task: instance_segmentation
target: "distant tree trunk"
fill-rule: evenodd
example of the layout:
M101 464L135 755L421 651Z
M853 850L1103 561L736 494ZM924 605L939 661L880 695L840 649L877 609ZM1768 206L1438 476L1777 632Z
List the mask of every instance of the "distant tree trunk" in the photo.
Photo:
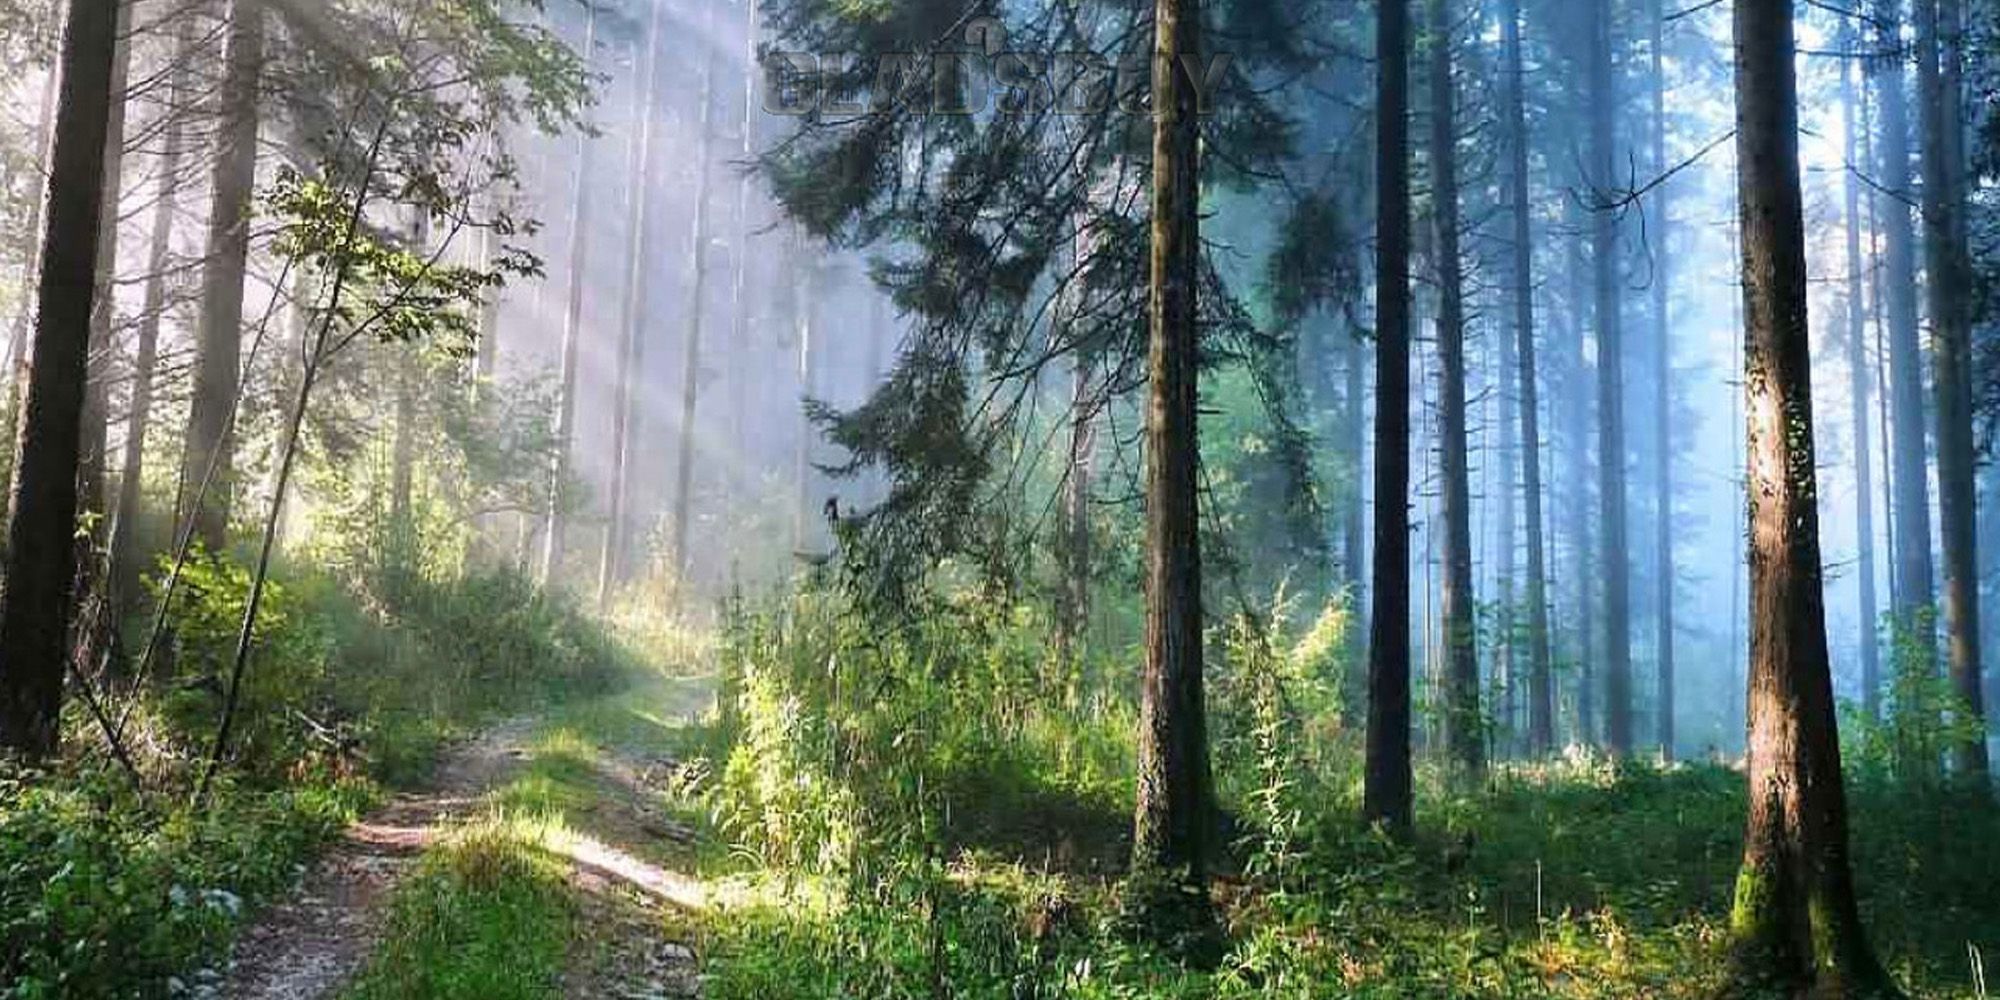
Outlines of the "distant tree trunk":
M652 5L644 54L636 61L644 81L631 167L632 182L636 187L631 206L632 236L628 253L623 324L613 409L612 474L609 516L600 561L596 600L600 611L607 607L614 588L623 580L630 516L628 508L631 476L633 427L638 417L633 391L643 359L649 284L646 276L653 262L655 229L650 208L650 191L653 181L653 120L658 104L659 53L665 4Z
M257 149L259 90L264 43L264 0L232 0L222 99L221 147L212 174L211 205L186 450L181 479L180 521L191 522L194 535L212 554L225 549L233 488L233 420L238 396L243 309Z
M10 328L5 389L8 410L13 412L24 379L28 345L35 317L33 296L24 296ZM34 288L37 283L43 225L43 198L35 197L30 199L28 223L20 238L23 260L21 288ZM52 77L44 84L34 137L35 167L49 163L59 82Z
M47 225L41 248L32 361L19 421L4 561L6 586L0 592L0 747L34 762L56 752L74 577L80 435L98 251L118 15L112 2L78 2L68 6L59 66L60 92L46 204Z
M1571 339L1568 372L1565 380L1567 445L1571 452L1568 464L1568 506L1573 524L1572 569L1575 575L1573 616L1576 623L1576 739L1585 745L1597 745L1599 729L1596 692L1597 648L1595 575L1597 523L1593 519L1590 498L1592 456L1589 426L1594 385L1588 352L1588 311L1589 293L1588 238L1582 227L1583 210L1571 214L1577 224L1569 275Z
M1844 178L1845 248L1847 267L1846 313L1856 495L1857 589L1861 631L1859 642L1863 703L1869 719L1879 718L1881 681L1877 637L1876 573L1875 562L1869 402L1870 371L1866 356L1865 267L1861 249L1860 183L1851 169ZM1841 64L1841 102L1848 163L1859 164L1854 81L1849 63ZM1852 36L1842 39L1851 47Z
M1529 194L1529 143L1525 110L1525 74L1522 48L1520 0L1503 0L1502 25L1506 82L1502 110L1507 138L1509 211L1513 245L1511 284L1519 400L1518 405L1526 539L1526 626L1529 657L1527 743L1530 755L1542 756L1554 746L1554 688L1549 630L1542 514L1542 481L1536 352L1532 230Z
M1151 202L1148 379L1145 426L1146 560L1146 615L1138 751L1133 870L1198 884L1205 880L1210 853L1211 781L1205 715L1197 438L1199 221L1199 125L1193 63L1200 55L1200 0L1158 0L1155 8L1153 160ZM1190 902L1206 904L1206 893L1195 892Z
M1407 837L1413 826L1411 751L1409 542L1410 332L1409 260L1411 237L1409 193L1409 14L1407 0L1384 0L1379 7L1377 135L1376 360L1377 368L1374 491L1375 519L1369 643L1368 705L1363 820Z
M796 379L802 398L817 398L818 300L822 278L821 263L812 257L805 245L808 238L803 232L793 234L793 243L788 249L791 254L793 327L796 346ZM812 444L814 432L802 404L798 412L793 461L793 547L795 552L804 552L812 520Z
M1944 564L1944 605L1949 675L1955 692L1972 724L1952 751L1954 771L1971 786L1985 791L1988 775L1978 617L1976 448L1973 430L1970 259L1964 215L1963 174L1963 47L1958 0L1916 0L1918 74L1923 132L1923 208L1937 412L1937 456L1941 539Z
M1655 328L1654 357L1656 408L1654 415L1656 500L1655 512L1657 667L1656 733L1664 760L1674 759L1676 723L1675 607L1677 578L1673 541L1673 397L1671 289L1673 255L1671 243L1670 183L1663 181L1656 190L1651 237L1657 244L1653 251L1652 300ZM1660 0L1651 0L1648 9L1652 87L1652 155L1656 176L1664 177L1671 166L1668 162L1666 136L1666 85L1663 48L1666 13Z
M701 381L710 223L710 183L714 141L713 85L717 67L714 51L704 59L699 94L699 135L694 196L696 203L689 252L691 275L683 358L674 506L672 514L670 550L677 587L686 578L690 563L688 544L693 507L692 500L694 459L698 441L695 429ZM705 22L711 29L714 24L714 5L710 2Z
M1896 577L1894 611L1905 629L1914 626L1913 612L1932 603L1933 589L1921 345L1919 339L1914 235L1909 204L1913 200L1905 75L1909 55L1901 35L1902 0L1876 0L1873 20L1876 25L1876 46L1884 55L1872 63L1879 102L1882 163L1878 204L1885 240L1882 278L1889 330L1890 403L1894 438L1893 469L1886 470L1891 480Z
M1073 655L1080 653L1090 611L1090 581L1092 561L1089 508L1092 485L1094 436L1094 404L1091 391L1092 363L1086 352L1079 348L1074 355L1070 409L1070 433L1068 471L1063 484L1062 587L1058 628L1061 649Z
M724 377L729 389L727 438L741 455L749 455L748 389L752 307L749 285L751 267L748 245L752 237L750 194L752 182L751 171L737 170L736 174L730 246L731 256L730 325ZM757 49L761 31L758 1L745 0L745 70L740 106L738 155L745 164L754 160L757 151L758 89L760 79ZM721 470L722 509L730 509L746 475L734 463Z
M1617 219L1613 211L1599 208L1592 212L1592 242L1597 348L1600 531L1599 570L1604 591L1605 660L1604 665L1606 747L1615 755L1627 755L1633 748L1629 581L1630 557L1626 519L1626 486L1621 297ZM1619 187L1616 154L1616 80L1613 73L1611 11L1609 2L1590 2L1594 38L1590 54L1591 126L1589 148L1591 182L1606 194Z
M144 443L149 429L160 329L167 307L167 276L185 152L191 81L191 64L197 44L198 19L184 14L180 16L174 49L175 68L170 82L161 155L158 166L158 188L153 209L142 309L137 326L131 392L111 539L110 560L114 606L120 616L131 611L140 594L147 553L138 550L136 532L143 491Z
M1342 515L1341 528L1345 558L1344 575L1352 606L1358 613L1362 607L1367 574L1365 531L1365 494L1361 484L1368 441L1366 421L1366 379L1365 354L1361 338L1349 332L1340 339L1345 360L1344 417L1342 428L1342 449L1355 484L1353 493Z
M1732 917L1735 965L1730 996L1868 997L1896 995L1866 941L1853 894L1832 680L1825 633L1816 499L1806 258L1798 152L1793 5L1789 0L1737 0L1734 13L1740 207L1746 318L1744 384L1748 405L1751 620L1747 833Z
M1460 251L1456 138L1451 45L1452 14L1447 0L1427 0L1430 67L1430 150L1439 305L1437 333L1441 380L1439 406L1444 533L1442 606L1445 658L1445 723L1448 754L1455 764L1474 777L1483 773L1485 765L1483 722L1481 713L1473 578L1465 374L1463 277Z
M553 452L538 578L545 587L557 585L567 551L568 513L564 496L570 472L570 455L574 434L576 384L581 343L583 299L588 268L587 254L590 242L585 228L591 223L591 196L597 144L595 137L585 133L579 137L576 172L571 183L568 246L568 286L561 347L557 410L555 415ZM582 56L586 69L594 64L597 23L597 5L588 5Z

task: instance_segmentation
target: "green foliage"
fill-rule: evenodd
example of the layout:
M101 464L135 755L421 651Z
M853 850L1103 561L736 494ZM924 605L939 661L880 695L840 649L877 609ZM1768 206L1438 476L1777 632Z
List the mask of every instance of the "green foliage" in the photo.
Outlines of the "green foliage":
M0 979L0 996L13 1000L61 997L150 997L167 995L169 979L195 960L218 957L248 907L291 884L300 863L317 845L348 822L368 797L361 783L310 783L272 790L228 789L209 812L175 811L162 817L139 806L120 777L107 769L82 768L58 775L0 775Z
M1951 747L1983 737L1982 723L1969 712L1941 667L1936 609L1926 606L1916 610L1906 619L1884 616L1890 640L1890 685L1879 720L1851 710L1843 720L1845 759L1849 771L1864 781L1892 783L1906 792L1937 793L1945 779L1944 760Z

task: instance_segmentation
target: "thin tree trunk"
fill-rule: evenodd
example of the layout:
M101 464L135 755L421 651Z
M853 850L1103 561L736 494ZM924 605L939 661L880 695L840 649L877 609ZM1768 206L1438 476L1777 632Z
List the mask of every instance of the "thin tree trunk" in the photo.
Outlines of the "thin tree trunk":
M576 384L581 343L583 301L588 268L588 226L591 220L591 199L597 137L584 134L579 137L576 170L571 186L568 246L568 285L561 350L557 410L555 416L553 451L538 577L544 587L557 585L566 555L568 516L565 499L574 433ZM594 63L598 8L593 4L586 7L586 27L581 56L587 69Z
M211 186L212 198L195 363L195 375L181 483L180 520L192 520L196 537L212 555L225 549L233 488L233 416L240 377L241 336L259 119L259 85L264 43L264 0L232 0L224 82L221 95L223 114L221 150L215 163ZM207 491L196 488L203 482L211 483Z
M1089 508L1092 485L1094 436L1091 358L1079 348L1074 355L1070 409L1070 434L1068 471L1063 486L1062 572L1063 576L1059 629L1060 647L1072 656L1080 653L1090 611L1090 582L1092 562Z
M1950 681L1966 718L1965 736L1951 749L1955 774L1971 786L1985 791L1988 771L1979 640L1976 453L1973 427L1970 262L1964 218L1962 105L1963 57L1958 0L1916 0L1918 74L1923 133L1923 208L1937 413L1937 456L1947 658Z
M1865 345L1866 332L1864 263L1861 251L1860 185L1853 169L1844 178L1845 248L1847 263L1847 290L1846 311L1856 493L1857 593L1861 629L1859 641L1863 706L1870 720L1879 718L1881 681L1879 655L1876 637L1877 617L1869 401L1869 373ZM1841 101L1848 163L1857 164L1856 98L1851 66L1844 62L1841 67ZM1852 37L1842 39L1852 45Z
M1596 593L1593 584L1598 523L1593 519L1590 500L1591 462L1590 415L1593 387L1588 350L1588 285L1587 239L1579 225L1569 275L1572 326L1568 377L1565 383L1567 440L1572 452L1568 465L1569 507L1573 521L1572 566L1576 579L1574 586L1576 633L1576 739L1585 746L1597 745L1598 737ZM1580 221L1581 210L1571 214Z
M692 499L694 461L698 440L695 429L701 381L710 223L710 186L714 140L713 84L718 65L713 51L704 59L699 94L699 140L694 197L696 202L689 252L691 275L683 359L674 507L672 513L670 550L677 587L687 578L690 562L688 543L693 508ZM705 25L711 30L715 22L713 2L708 4ZM801 344L809 345L809 336Z
M1735 0L1735 42L1739 183L1746 324L1744 382L1748 405L1751 600L1748 822L1732 920L1735 964L1732 995L1842 997L1894 995L1865 938L1853 894L1832 680L1825 632L1816 497L1806 259L1798 151L1793 6L1790 0Z
M1629 581L1630 557L1627 534L1622 322L1617 216L1611 211L1600 208L1592 212L1592 243L1597 353L1600 529L1599 568L1604 594L1605 658L1603 662L1606 746L1613 755L1628 755L1633 748ZM1592 183L1603 193L1617 188L1615 78L1613 72L1611 11L1609 2L1591 2L1594 40L1590 57L1591 120L1589 150Z
M41 247L34 342L18 431L4 561L6 586L0 590L0 746L33 762L54 753L57 747L76 552L77 476L100 224L113 71L117 44L117 12L111 3L75 2L68 9L60 59L60 102L56 119L47 202L47 228Z
M1444 643L1445 727L1448 753L1452 761L1472 777L1482 775L1486 763L1481 709L1473 581L1464 336L1465 326L1456 162L1456 121L1452 74L1451 11L1447 0L1427 0L1430 67L1430 148L1439 308L1436 326L1440 367L1439 409L1443 506L1443 587L1441 596Z
M643 361L643 334L648 304L646 273L653 261L655 228L651 218L650 197L653 157L653 118L658 105L659 56L664 4L655 4L650 15L644 54L637 62L643 81L643 96L637 105L640 124L634 140L631 175L636 186L631 213L632 236L628 254L623 324L613 409L612 476L609 513L595 599L600 610L607 608L613 589L624 579L624 553L627 547L633 428L638 416L633 387Z
M1921 346L1919 340L1914 233L1911 218L1912 187L1905 75L1909 55L1900 35L1902 0L1877 0L1873 19L1877 26L1876 45L1885 55L1872 64L1881 111L1881 193L1877 200L1885 238L1882 278L1889 330L1890 403L1893 425L1893 469L1888 471L1893 487L1893 519L1897 585L1893 606L1902 628L1915 627L1914 613L1933 600L1933 584Z
M14 409L25 374L24 368L35 315L33 297L24 295L9 332L6 387L8 410ZM21 284L23 288L37 287L43 224L44 199L35 196L30 202L27 224L21 237L23 261ZM52 76L44 86L34 135L35 147L34 171L40 171L51 161L54 121L60 82ZM45 189L46 182L36 185Z
M1197 436L1199 223L1199 127L1194 73L1201 49L1199 0L1158 0L1155 7L1153 159L1151 199L1148 370L1145 429L1146 581L1145 647L1138 742L1133 870L1204 885L1210 856L1212 794L1204 697ZM1206 893L1192 891L1188 902L1205 909Z
M1673 541L1673 397L1671 288L1673 268L1670 184L1663 181L1655 191L1652 232L1657 244L1653 254L1652 301L1655 327L1654 360L1656 402L1655 421L1655 474L1657 493L1655 514L1657 665L1656 735L1665 761L1675 757L1676 718L1675 610L1677 577ZM1656 176L1664 177L1669 168L1666 139L1666 86L1663 48L1666 13L1660 0L1651 0L1649 7L1652 90L1652 155Z
M1526 550L1526 623L1529 660L1527 742L1530 755L1546 755L1554 746L1554 698L1543 537L1539 397L1536 360L1533 249L1529 195L1529 145L1525 109L1525 74L1522 48L1520 0L1503 0L1502 25L1506 86L1503 96L1503 113L1508 142L1508 194L1513 248L1511 281L1522 473L1524 486Z
M1410 316L1409 265L1411 235L1409 193L1409 15L1407 0L1383 0L1379 8L1377 137L1376 360L1377 368L1374 491L1375 519L1369 643L1368 717L1362 819L1383 826L1400 836L1408 836L1413 826L1411 753L1409 539L1410 382L1409 351Z
M131 391L111 539L110 560L114 605L121 617L135 608L148 555L137 548L137 533L143 489L145 439L149 429L160 330L167 307L167 270L170 261L175 217L178 210L182 163L185 152L192 68L197 43L198 19L185 13L181 16L174 49L175 68L170 83L157 192L152 217L142 309L137 328Z

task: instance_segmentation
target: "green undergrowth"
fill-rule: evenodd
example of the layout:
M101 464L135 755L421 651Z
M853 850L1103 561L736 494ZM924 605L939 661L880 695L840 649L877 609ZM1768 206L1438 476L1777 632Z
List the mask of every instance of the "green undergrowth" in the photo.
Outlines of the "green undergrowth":
M0 775L0 998L165 996L196 968L222 958L235 930L264 900L287 889L316 850L387 788L423 782L445 742L504 717L606 696L630 684L643 654L611 629L507 572L400 574L393 582L283 565L266 594L230 760L204 810L189 807L190 792L220 708L223 671L249 579L233 562L202 557L191 563L176 597L175 628L158 667L139 688L125 732L146 785L143 801L103 749L103 737L75 703L65 719L65 756L45 772ZM135 619L127 648L139 649L148 620Z
M1224 857L1210 889L1225 932L1221 958L1198 964L1152 943L1165 937L1124 897L1117 826L1131 822L1131 690L1115 663L1051 664L1033 616L950 599L888 629L831 594L807 591L738 613L723 638L723 703L700 744L714 771L692 791L733 844L730 903L698 915L710 997L1225 998L1707 998L1721 973L1746 805L1742 774L1720 763L1613 762L1578 751L1546 764L1504 764L1476 789L1447 779L1434 761L1420 760L1416 841L1402 845L1358 828L1361 740L1339 722L1352 648L1342 607L1216 628L1210 648L1208 705ZM1974 1000L1984 957L2000 953L2000 898L1990 891L2000 867L2000 813L1968 796L1884 778L1858 749L1849 778L1855 870L1865 919L1884 962L1913 996Z

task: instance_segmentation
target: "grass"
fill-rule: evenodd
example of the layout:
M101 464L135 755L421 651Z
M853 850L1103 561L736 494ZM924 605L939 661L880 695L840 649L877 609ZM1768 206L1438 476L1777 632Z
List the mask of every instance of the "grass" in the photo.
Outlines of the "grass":
M576 907L565 882L566 861L543 846L564 836L563 830L538 821L493 817L459 831L446 843L428 851L418 872L398 890L383 936L384 944L347 995L353 1000L530 1000L561 995L561 980Z

